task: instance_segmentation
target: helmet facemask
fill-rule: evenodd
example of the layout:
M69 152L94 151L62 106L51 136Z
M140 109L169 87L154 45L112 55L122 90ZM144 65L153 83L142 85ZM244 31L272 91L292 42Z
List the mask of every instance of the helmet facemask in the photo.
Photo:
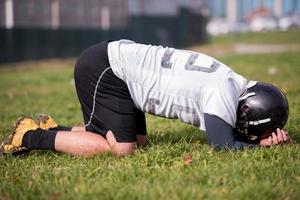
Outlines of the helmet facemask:
M238 111L238 115L236 123L236 128L235 132L237 132L240 137L243 137L243 140L247 140L255 142L258 138L258 136L256 135L252 135L249 131L249 120L247 116L247 115L250 111L250 110L249 106L244 104L245 105L242 105Z

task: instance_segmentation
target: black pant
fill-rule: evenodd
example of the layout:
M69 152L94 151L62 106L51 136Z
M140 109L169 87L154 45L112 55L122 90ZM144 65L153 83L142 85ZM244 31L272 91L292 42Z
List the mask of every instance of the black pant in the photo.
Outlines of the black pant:
M126 83L120 79L115 75L110 67L107 51L108 42L102 42L85 50L79 57L76 63L74 75L77 94L81 105L85 124L88 124L85 130L101 134L104 138L109 129L113 132L115 137L118 142L132 142L136 141L136 134L146 134L146 125L144 113L136 108L130 94ZM102 74L101 80L99 79Z

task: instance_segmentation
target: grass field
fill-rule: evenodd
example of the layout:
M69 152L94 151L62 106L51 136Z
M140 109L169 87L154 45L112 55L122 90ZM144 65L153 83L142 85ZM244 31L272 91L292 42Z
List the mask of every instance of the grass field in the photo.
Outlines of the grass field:
M0 199L173 199L283 199L287 200L300 199L300 149L299 144L252 150L247 150L242 152L224 151L214 152L206 143L206 135L191 126L185 125L175 120L168 120L147 115L148 130L150 139L150 145L144 150L137 151L134 156L118 158L108 155L100 155L90 158L77 157L46 151L33 151L27 156L17 158L12 156L0 157ZM0 68L0 141L9 132L11 125L20 115L28 114L34 117L40 113L47 113L53 116L59 123L71 126L82 124L81 112L74 89L72 68L74 59L67 60L52 60L11 64ZM298 144L300 142L300 89L299 85L300 75L300 52L281 53L252 55L230 55L219 57L219 59L250 79L270 82L279 86L286 92L290 106L290 116L286 128ZM291 43L294 33L285 33L284 38L287 43ZM248 41L254 41L259 35L254 34L249 36ZM193 161L189 166L183 162L190 157ZM227 39L218 38L214 41Z

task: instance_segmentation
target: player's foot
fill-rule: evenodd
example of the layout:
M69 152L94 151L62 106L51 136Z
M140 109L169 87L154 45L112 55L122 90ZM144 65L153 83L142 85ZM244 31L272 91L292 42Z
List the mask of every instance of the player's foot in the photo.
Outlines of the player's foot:
M53 128L57 128L58 126L58 125L54 120L53 118L48 115L44 114L40 114L36 120L37 125L38 123L39 128L43 129L44 130L48 130Z
M0 155L5 154L18 154L27 152L29 150L25 147L22 147L22 141L25 134L29 131L37 130L39 127L34 120L30 117L22 117L17 120L12 130L10 135L5 138L0 147Z

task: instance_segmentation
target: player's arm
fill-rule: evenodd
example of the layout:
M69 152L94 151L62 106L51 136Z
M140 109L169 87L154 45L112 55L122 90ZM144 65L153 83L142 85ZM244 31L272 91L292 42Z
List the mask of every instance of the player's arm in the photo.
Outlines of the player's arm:
M251 144L235 140L233 136L233 129L230 125L220 118L214 115L212 115L204 113L204 118L206 130L208 137L208 141L210 145L217 149L228 148L232 149L241 150L245 148L253 148L259 145L254 144Z
M147 135L146 122L145 113L140 110L136 109L135 110L136 120L137 128L137 132L136 136L137 140L137 146L138 148L142 148L146 145L147 141Z
M240 141L234 139L233 132L233 128L223 120L220 118L214 115L210 115L205 113L204 115L206 130L208 137L209 144L213 146L218 149L227 148L235 149L237 150L241 150L245 148L254 148L259 146L263 146L267 147L269 146L276 145L284 143L291 143L291 139L288 135L288 133L283 130L277 129L276 133L272 133L272 135L267 138L260 140L259 144L252 144Z

